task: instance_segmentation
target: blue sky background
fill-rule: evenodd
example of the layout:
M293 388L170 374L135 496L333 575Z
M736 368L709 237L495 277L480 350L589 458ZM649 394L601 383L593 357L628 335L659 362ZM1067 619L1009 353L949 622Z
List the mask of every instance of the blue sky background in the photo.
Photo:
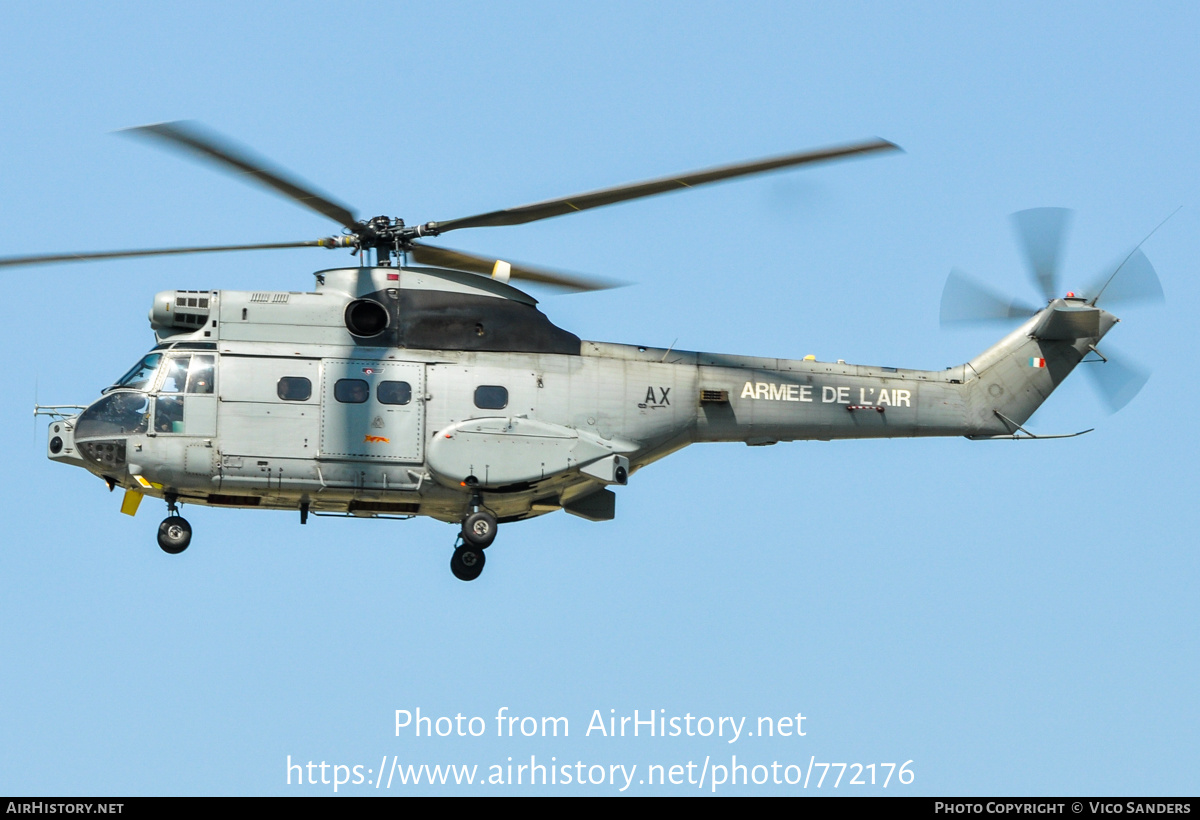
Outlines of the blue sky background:
M88 403L153 344L145 315L158 289L310 289L311 271L340 262L325 250L22 268L5 273L0 343L8 354L0 410L7 467L0 507L0 794L328 794L332 786L287 786L286 759L379 768L379 762L491 764L638 764L631 793L691 794L696 785L642 786L647 765L863 763L911 763L915 780L886 794L1196 794L1199 743L1196 516L1197 382L1191 365L1197 293L1200 92L1196 4L534 4L211 4L183 10L158 4L6 4L0 83L5 112L0 147L2 254L313 239L332 226L297 206L112 130L154 121L195 118L253 148L366 214L446 219L673 172L881 135L907 151L716 186L519 227L456 233L450 246L628 280L628 289L542 300L550 319L585 338L712 351L933 368L964 362L1002 331L939 331L941 285L954 265L1024 299L1034 298L1007 216L1036 205L1076 208L1063 285L1082 287L1180 205L1184 208L1145 245L1170 300L1162 310L1130 309L1105 345L1156 369L1144 392L1120 414L1107 417L1083 377L1071 378L1030 423L1037 433L1098 429L1082 439L1019 444L937 440L694 446L637 474L618 494L618 519L597 525L561 513L502 529L481 580L463 585L447 571L454 528L434 521L313 520L302 529L295 514L187 508L196 536L182 557L165 556L153 540L163 505L148 500L132 520L96 478L45 459L45 420L31 421L32 403ZM594 710L717 717L806 716L804 738L606 738L584 734ZM396 708L488 719L485 738L394 736ZM516 715L568 717L569 738L495 738L499 708ZM433 793L615 793L609 786L445 786ZM839 787L739 786L722 793L884 793L846 779ZM391 790L352 785L338 793L413 794L394 783Z

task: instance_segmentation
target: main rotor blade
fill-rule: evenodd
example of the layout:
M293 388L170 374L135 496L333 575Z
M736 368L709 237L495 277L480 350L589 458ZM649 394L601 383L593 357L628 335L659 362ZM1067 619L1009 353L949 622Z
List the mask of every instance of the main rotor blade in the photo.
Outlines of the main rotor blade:
M418 263L485 275L506 282L508 278L524 280L576 292L601 290L622 286L619 282L507 262L449 249L419 244L414 242L409 253L411 258Z
M1107 361L1095 363L1089 362L1082 365L1089 374L1095 388L1111 412L1117 412L1130 402L1146 384L1150 376L1150 371L1142 366L1124 361L1107 351L1103 354Z
M1057 277L1059 258L1072 212L1062 208L1038 208L1016 212L1012 217L1016 231L1030 269L1040 290L1048 302L1058 296Z
M1016 318L1028 318L1037 312L1038 308L1005 298L955 268L948 276L942 295L940 315L940 322L943 327L954 324L975 323L1010 320Z
M313 190L295 178L291 178L282 170L274 169L265 161L213 134L204 132L196 123L178 121L124 129L120 133L156 138L175 148L182 148L227 170L232 169L324 216L332 219L350 230L358 230L357 220L350 209Z
M1136 249L1117 265L1113 266L1111 274L1107 273L1095 283L1085 292L1094 304L1102 298L1106 305L1140 303L1163 303L1165 298L1161 283L1152 264L1140 249Z
M436 234L462 228L516 225L700 185L794 166L873 152L899 150L898 146L886 140L876 140L797 153L761 160L730 165L642 182L634 183L443 222L429 223Z
M160 249L37 255L0 258L0 267L10 267L68 262L113 259L182 254L294 248L307 247L332 247L328 240L315 240L312 241L224 246L206 246Z

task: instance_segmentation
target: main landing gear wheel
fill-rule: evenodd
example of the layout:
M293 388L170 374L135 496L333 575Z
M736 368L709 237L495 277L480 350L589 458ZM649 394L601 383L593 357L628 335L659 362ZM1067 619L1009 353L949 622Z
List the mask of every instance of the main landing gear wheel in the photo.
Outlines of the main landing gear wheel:
M161 522L158 532L158 544L164 552L174 555L181 553L189 546L192 533L192 528L187 520L177 515L172 515Z
M483 548L464 544L455 549L450 564L451 570L455 577L463 581L470 581L475 579L481 574L486 560Z
M483 549L489 546L494 540L497 533L498 523L496 517L486 510L480 510L471 514L464 519L462 526L462 537L467 544Z

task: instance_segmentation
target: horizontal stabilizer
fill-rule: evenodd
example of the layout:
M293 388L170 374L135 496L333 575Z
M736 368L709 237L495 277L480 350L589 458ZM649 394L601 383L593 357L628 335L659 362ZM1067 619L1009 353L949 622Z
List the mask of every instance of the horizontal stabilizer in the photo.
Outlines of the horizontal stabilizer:
M1100 310L1090 306L1060 306L1049 309L1031 334L1041 340L1071 340L1096 337L1100 335L1099 326Z

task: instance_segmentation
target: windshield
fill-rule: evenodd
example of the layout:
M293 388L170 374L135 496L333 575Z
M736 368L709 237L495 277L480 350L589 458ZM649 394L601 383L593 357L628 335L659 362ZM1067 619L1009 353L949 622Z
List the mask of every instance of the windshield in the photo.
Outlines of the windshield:
M148 425L149 395L142 393L121 391L105 396L83 412L76 423L75 439L81 439L99 436L132 435L145 432Z
M161 353L154 352L147 355L142 359L109 389L123 388L134 389L145 389L151 380L162 357Z

